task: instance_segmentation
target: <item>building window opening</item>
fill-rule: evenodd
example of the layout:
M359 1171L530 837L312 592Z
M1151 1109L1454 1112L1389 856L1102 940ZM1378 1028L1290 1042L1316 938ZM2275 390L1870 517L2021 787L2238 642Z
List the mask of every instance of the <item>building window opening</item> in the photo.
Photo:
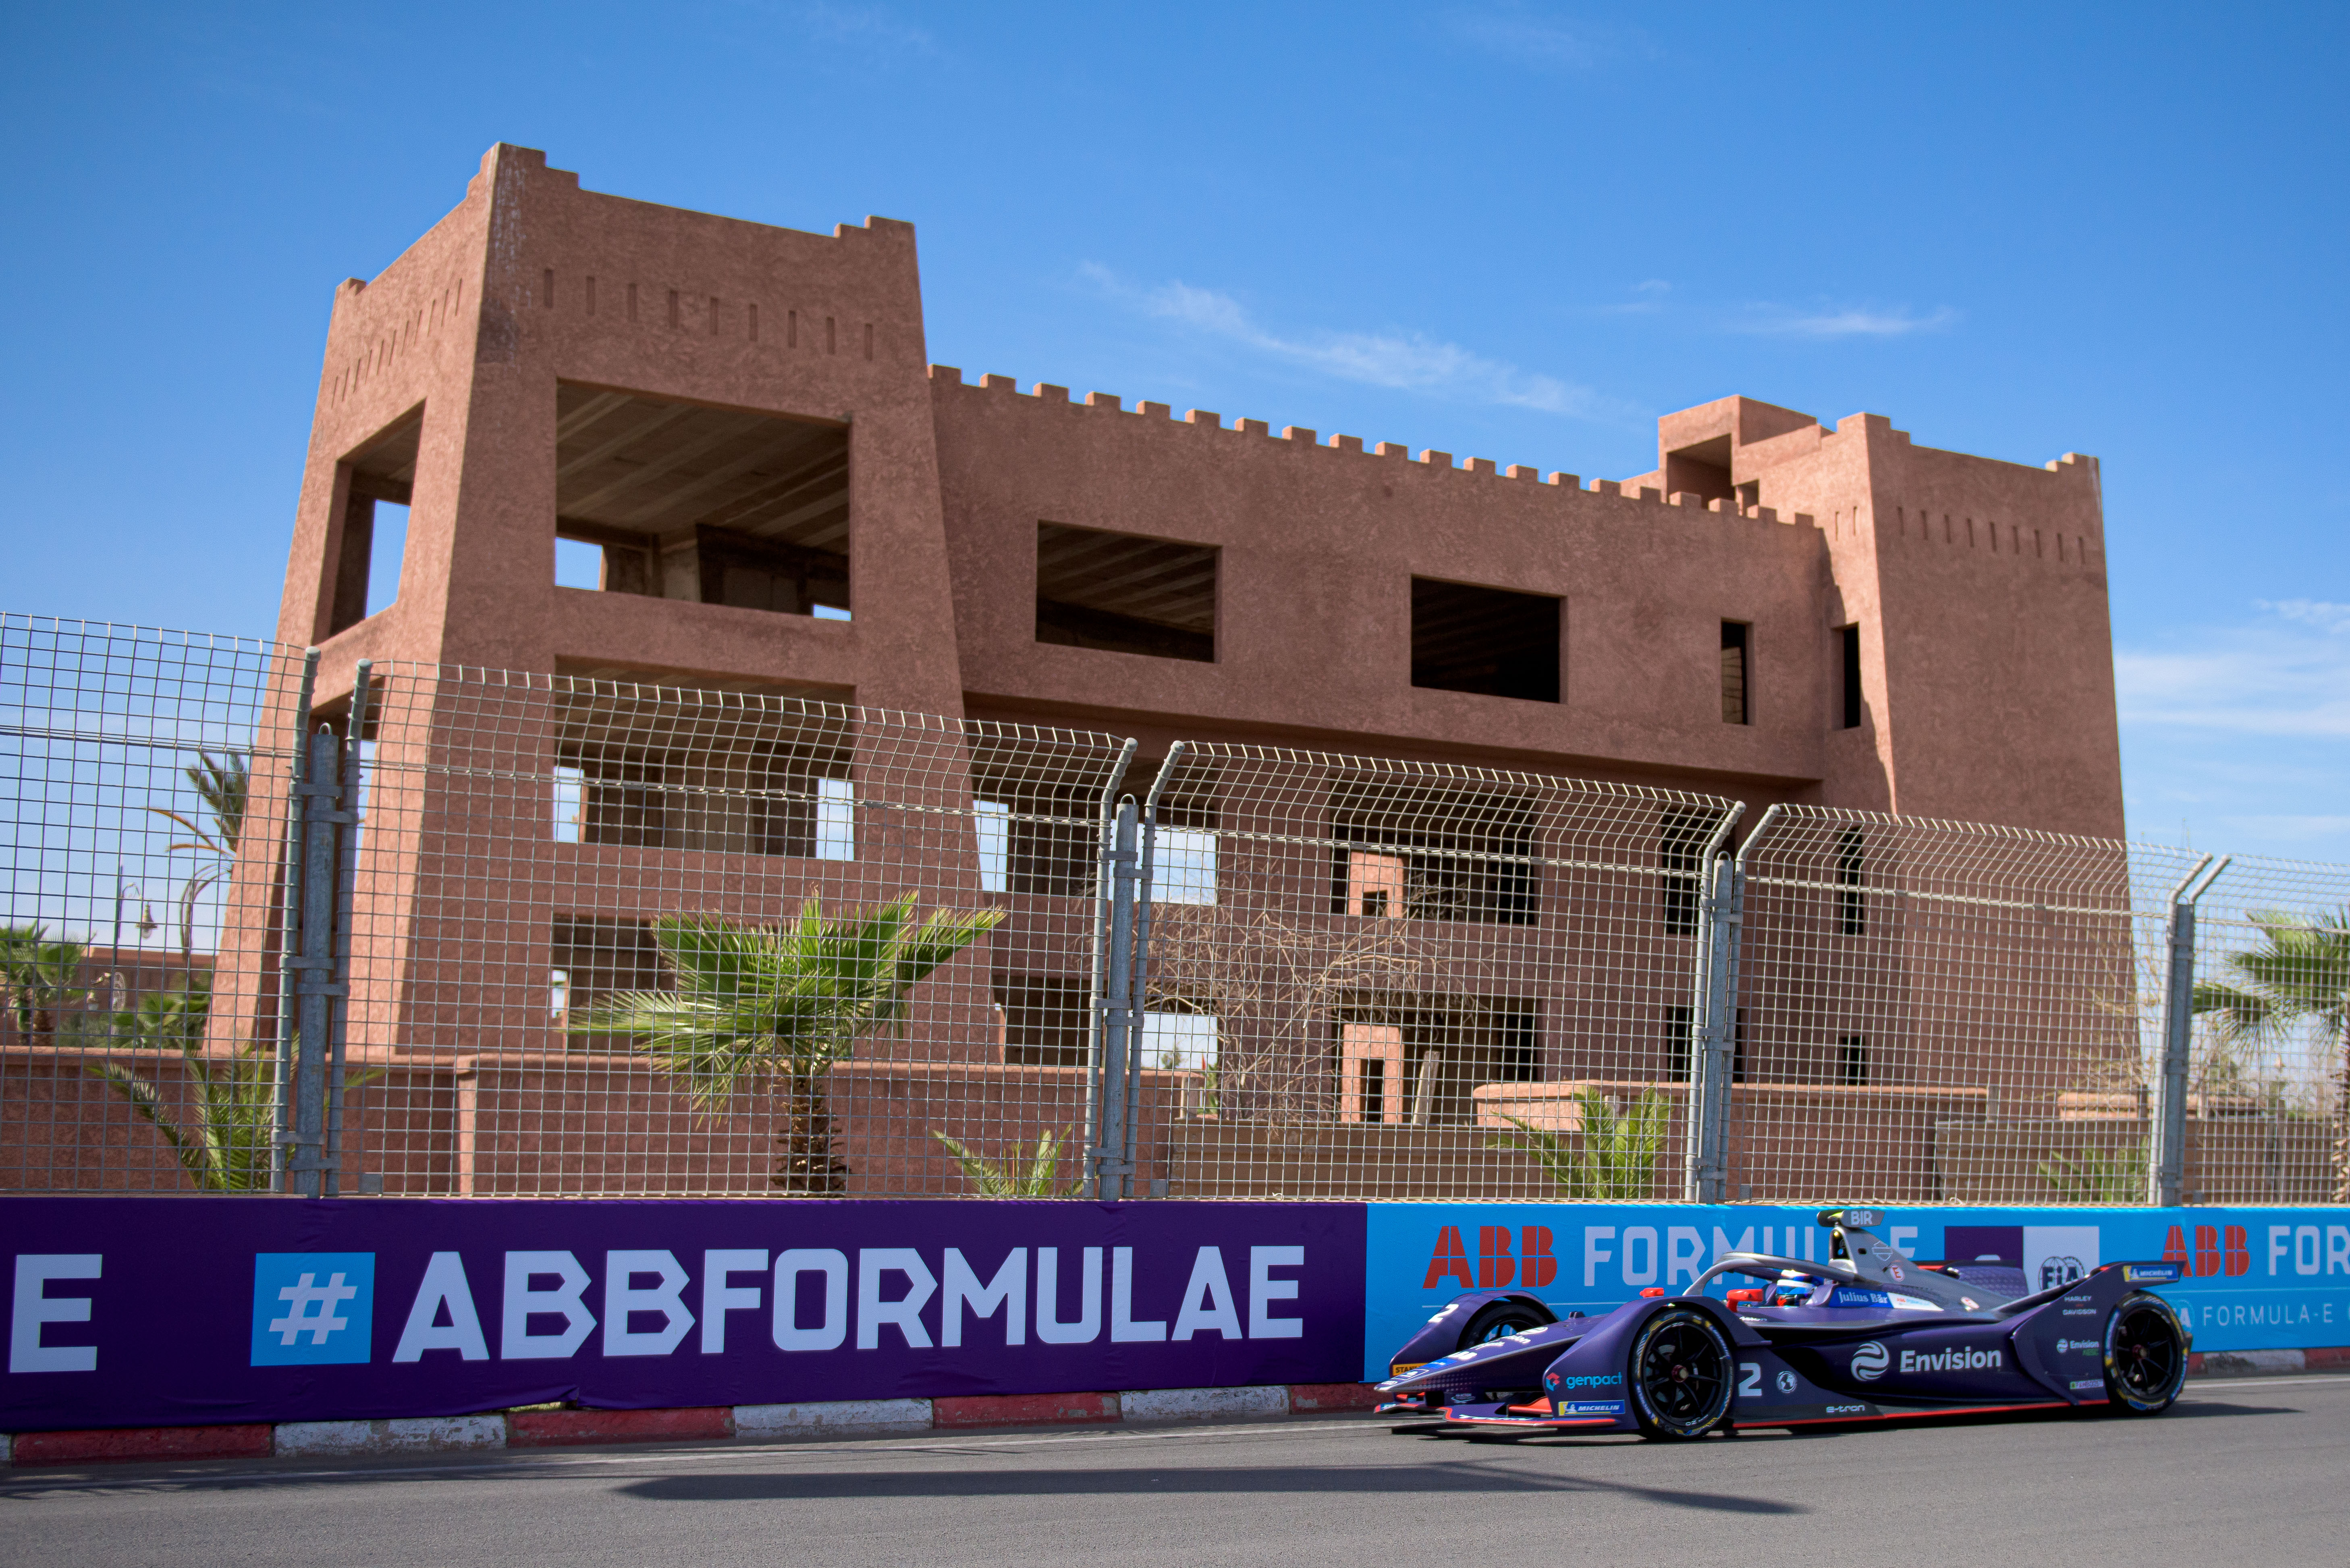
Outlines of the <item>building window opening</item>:
M422 410L419 408L355 452L343 464L345 501L333 570L332 590L326 635L331 636L391 606L397 599L402 573L409 514L420 444Z
M570 1033L569 1020L577 1013L613 1003L625 993L673 991L675 980L661 959L649 920L558 914L550 923L551 1010L555 1025L574 1049L612 1050L625 1046L622 1037Z
M1561 601L1558 597L1413 577L1411 581L1411 683L1414 687L1557 703L1561 698Z
M1089 1015L1085 981L1073 977L1029 975L999 975L993 987L996 1006L1001 1010L1003 1060L1007 1065L1078 1068L1087 1064Z
M845 712L830 704L746 692L698 692L689 707L668 689L558 675L557 696L562 717L550 778L551 836L557 843L629 848L678 849L847 861L856 858L856 792L850 767L853 739Z
M606 550L601 546L577 540L558 538L556 543L556 582L557 586L591 591L602 590Z
M1838 629L1842 693L1841 728L1858 729L1863 722L1863 712L1860 628L1856 623Z
M1338 1119L1343 1123L1396 1126L1468 1125L1477 1118L1474 1087L1482 1084L1534 1082L1540 1076L1540 1018L1532 998L1461 995L1438 1007L1390 996L1358 999L1340 1011L1335 1066Z
M1215 658L1218 550L1211 547L1047 523L1037 524L1035 640L1041 643L1212 663Z
M1867 1042L1865 1036L1848 1035L1840 1038L1838 1044L1838 1081L1843 1085L1856 1086L1866 1085L1870 1081Z
M972 802L973 819L981 890L985 893L1007 893L1009 887L1008 872L1012 807L1005 802L980 799Z
M1096 891L1098 872L1100 784L1097 779L1074 780L1060 764L1021 751L1012 741L983 737L975 742L972 755L974 825L983 891L1019 896L1091 898Z
M1864 831L1856 828L1840 830L1837 844L1836 867L1838 923L1841 935L1858 938L1866 934L1866 919L1865 886L1866 846Z
M1721 622L1720 685L1721 720L1728 724L1745 725L1750 723L1750 625L1728 620Z
M1333 786L1328 811L1333 846L1331 913L1371 919L1457 920L1505 925L1535 925L1540 909L1539 852L1533 804L1518 795L1402 785L1379 778L1340 779Z
M850 600L849 433L845 425L706 407L565 383L556 389L556 581L565 586L830 618L848 619Z
M1693 1010L1686 1005L1669 1008L1666 1035L1666 1068L1659 1076L1660 1081L1687 1082L1692 1080L1694 1060L1698 1043L1693 1023Z
M1694 493L1709 504L1733 495L1731 437L1728 433L1666 454L1662 479L1666 494Z
M1660 813L1658 846L1659 885L1663 929L1669 934L1692 934L1698 929L1703 850L1718 824L1718 815L1702 808L1671 807Z
M1218 823L1212 805L1170 795L1157 803L1151 896L1155 903L1213 907L1218 903L1219 868Z

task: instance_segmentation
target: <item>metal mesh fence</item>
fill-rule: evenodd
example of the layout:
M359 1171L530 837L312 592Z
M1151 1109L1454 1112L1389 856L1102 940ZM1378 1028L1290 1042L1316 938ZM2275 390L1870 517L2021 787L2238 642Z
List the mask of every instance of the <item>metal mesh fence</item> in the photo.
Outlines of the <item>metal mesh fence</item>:
M1743 847L1744 950L1731 1100L1731 1196L1804 1200L1854 1190L1907 1202L2140 1202L2147 1190L2148 1064L2159 1056L2166 888L2187 874L2196 857L2165 847L1816 807L1776 807Z
M1151 902L1143 974L1145 1059L1184 1076L1181 1109L1166 1134L1158 1179L1179 1196L1649 1198L1677 1193L1685 1127L1690 1033L1699 940L1699 868L1736 810L1726 799L1519 774L1220 744L1176 750L1154 782Z
M2345 1137L2345 1107L2350 1107L2350 867L2239 856L2219 864L2195 910L2195 970L2185 1103L2187 1158L2181 1193L2189 1202L2350 1202L2350 1137Z
M1097 929L1098 823L1129 748L1108 736L893 713L786 697L401 665L377 671L365 829L357 858L348 1054L355 1075L348 1178L378 1179L386 1192L953 1195L1006 1183L1045 1196L1073 1190L1084 1144Z
M8 875L0 922L0 1189L515 1195L962 1195L2098 1202L2344 1200L2350 867L2200 857L2169 848L1814 807L1773 807L1730 858L1739 808L1727 799L1522 773L1187 742L1142 763L1121 737L869 710L781 694L411 665L327 669L271 643L0 617L0 729Z
M0 920L0 1188L30 1189L268 1188L277 1153L270 1138L282 1081L278 1029L282 886L239 869L281 859L286 775L300 719L302 652L256 640L73 622L0 614L0 786L7 791ZM249 1028L233 1042L209 1030L216 995L235 990Z

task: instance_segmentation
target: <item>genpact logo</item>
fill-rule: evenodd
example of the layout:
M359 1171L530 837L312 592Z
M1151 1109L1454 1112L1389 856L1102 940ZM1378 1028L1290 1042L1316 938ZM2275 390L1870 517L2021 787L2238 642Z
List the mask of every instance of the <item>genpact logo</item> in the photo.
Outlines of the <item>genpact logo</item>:
M1871 1341L1863 1344L1855 1350L1850 1364L1851 1375L1861 1380L1874 1380L1883 1376L1888 1366L1890 1358L1887 1349L1880 1342Z
M1554 1386L1564 1390L1569 1390L1585 1387L1613 1387L1620 1386L1620 1378L1613 1376L1586 1375L1560 1376L1554 1379Z

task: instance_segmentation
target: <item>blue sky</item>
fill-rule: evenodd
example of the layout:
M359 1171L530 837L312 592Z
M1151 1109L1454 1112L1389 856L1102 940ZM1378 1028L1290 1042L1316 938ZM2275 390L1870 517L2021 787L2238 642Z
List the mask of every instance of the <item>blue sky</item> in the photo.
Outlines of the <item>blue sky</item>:
M593 189L815 230L879 213L919 224L935 361L1597 477L1648 469L1656 414L1737 391L1835 418L1877 410L1926 443L2035 463L2074 450L2103 458L2132 834L2241 851L2350 859L2350 621L2345 273L2350 14L2338 6L1796 9L1485 4L1307 7L584 4L557 6L56 6L14 12L4 57L7 244L0 247L8 608L258 634L272 627L331 288L379 270L449 207L493 140L539 146Z

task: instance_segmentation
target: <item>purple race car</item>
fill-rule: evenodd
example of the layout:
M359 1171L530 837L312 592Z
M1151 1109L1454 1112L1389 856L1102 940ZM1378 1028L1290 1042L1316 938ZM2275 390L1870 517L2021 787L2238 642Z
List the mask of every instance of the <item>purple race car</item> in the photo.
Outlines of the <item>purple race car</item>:
M1726 1253L1678 1296L1657 1291L1597 1318L1575 1314L1563 1320L1525 1293L1485 1290L1459 1296L1394 1355L1380 1411L1484 1425L1556 1431L1636 1431L1653 1439L1687 1439L1742 1427L1794 1427L1993 1410L2093 1407L2125 1415L2157 1415L2176 1400L2188 1369L2191 1336L2175 1310L2148 1288L2178 1282L2178 1263L2109 1262L2070 1282L2028 1293L2020 1270L1993 1264L1914 1262L1871 1233L1881 1211L1850 1207L1819 1214L1833 1234L1826 1262L1747 1252Z

